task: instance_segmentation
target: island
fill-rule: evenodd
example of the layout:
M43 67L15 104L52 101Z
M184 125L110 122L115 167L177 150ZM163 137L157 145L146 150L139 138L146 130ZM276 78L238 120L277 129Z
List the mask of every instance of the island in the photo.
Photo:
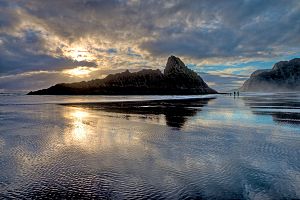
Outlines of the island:
M72 83L60 83L45 89L29 92L28 95L191 95L212 94L216 94L217 91L209 87L197 73L187 67L178 57L170 56L168 59L163 74L159 69L155 70L149 69L144 69L140 71L131 73L128 69L125 72L109 75L103 79L97 79L89 81L85 81Z
M246 92L279 92L296 91L300 91L300 58L295 58L289 61L281 61L275 64L272 69L258 70L252 73L249 79L245 81L243 85L239 90Z

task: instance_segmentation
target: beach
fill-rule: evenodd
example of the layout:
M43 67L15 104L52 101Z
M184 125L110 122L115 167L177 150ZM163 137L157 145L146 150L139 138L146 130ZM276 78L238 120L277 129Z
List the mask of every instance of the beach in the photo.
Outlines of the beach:
M30 96L19 94L1 94L0 107L0 198L51 199L55 198L96 199L242 199L300 199L300 95L296 93L246 93L236 97L223 95L193 96Z

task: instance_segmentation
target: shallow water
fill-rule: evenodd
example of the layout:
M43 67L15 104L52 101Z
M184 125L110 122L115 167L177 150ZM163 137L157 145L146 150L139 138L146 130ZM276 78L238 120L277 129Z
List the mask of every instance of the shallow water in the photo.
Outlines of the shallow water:
M300 95L294 93L274 94L260 94L248 93L236 98L229 96L208 96L204 99L192 99L164 101L163 99L178 99L183 97L165 96L148 96L144 97L132 96L115 97L103 96L30 96L1 94L0 102L0 198L18 198L37 199L41 198L112 199L283 199L300 199Z

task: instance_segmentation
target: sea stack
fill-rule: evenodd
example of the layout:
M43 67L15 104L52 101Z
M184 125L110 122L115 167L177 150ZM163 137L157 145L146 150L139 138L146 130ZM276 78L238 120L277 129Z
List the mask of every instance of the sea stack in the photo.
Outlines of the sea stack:
M258 70L252 73L249 79L245 81L243 85L240 89L240 91L251 92L267 92L296 91L300 91L300 58L296 58L289 61L281 61L275 64L272 69Z
M30 95L186 95L209 94L214 94L218 92L210 88L197 73L187 67L178 57L170 56L168 60L163 73L160 70L144 69L140 71L132 73L127 70L121 73L113 74L108 75L106 78L74 83L65 83L57 84L47 89L44 89L28 93Z

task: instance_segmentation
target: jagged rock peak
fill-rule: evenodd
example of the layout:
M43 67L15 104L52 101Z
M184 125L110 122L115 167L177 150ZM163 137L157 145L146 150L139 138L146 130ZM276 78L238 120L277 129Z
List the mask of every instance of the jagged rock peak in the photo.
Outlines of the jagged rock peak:
M164 72L165 75L167 75L171 73L180 71L184 70L188 69L187 68L184 63L180 60L181 59L172 55L168 58L168 59Z

